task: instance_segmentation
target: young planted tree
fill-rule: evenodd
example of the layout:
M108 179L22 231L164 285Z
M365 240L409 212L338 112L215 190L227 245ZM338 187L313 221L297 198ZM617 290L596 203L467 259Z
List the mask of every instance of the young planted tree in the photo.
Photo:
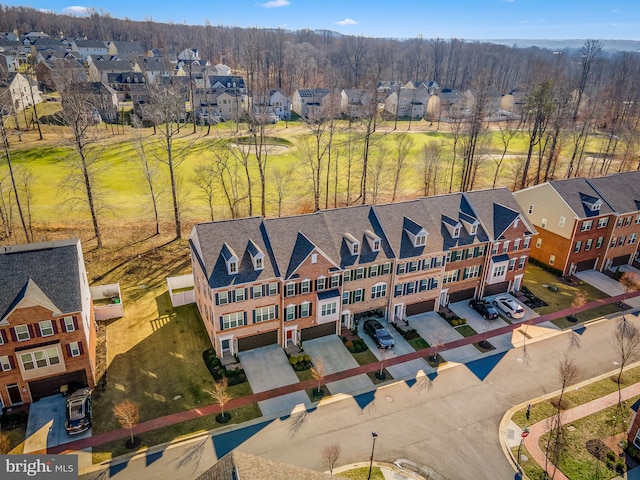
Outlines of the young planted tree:
M415 142L413 140L407 133L402 133L394 136L395 143L393 173L393 188L391 201L395 203L401 180L401 176L403 173L407 164L409 154Z
M275 191L277 207L277 215L279 218L282 214L282 209L285 198L293 189L294 169L290 168L274 168L271 174L272 182Z
M630 272L624 272L620 278L619 283L624 287L625 293L623 297L623 301L626 300L627 295L631 293L640 289L640 277L637 273L629 271Z
M227 377L223 377L220 381L215 382L213 389L209 392L216 401L220 406L221 410L220 414L216 416L216 420L220 423L227 423L231 419L231 415L227 412L223 411L225 406L231 399L231 396L228 391L228 381Z
M321 452L322 458L325 464L330 470L330 475L333 476L333 470L341 454L341 448L339 443L335 443L326 446Z
M313 391L314 395L319 396L323 396L323 391L321 388L321 383L323 378L325 374L324 362L321 357L312 359L313 366L311 367L311 371L313 379L317 381L317 388Z
M139 423L139 405L129 400L125 400L118 403L113 407L112 412L114 416L121 426L121 427L129 430L130 434L130 438L127 442L127 447L132 448L136 446L136 442L134 438L133 431L134 427Z
M422 148L419 167L419 172L422 179L422 183L423 189L422 193L425 197L431 194L437 194L438 178L444 147L442 143L434 141L431 141Z
M203 198L207 201L207 205L209 210L209 215L210 221L214 222L214 201L218 190L216 190L218 174L216 165L210 162L197 164L194 168L194 172L190 179L191 183L199 190Z
M634 361L640 356L640 329L626 318L626 316L622 316L617 322L614 328L613 335L613 343L618 356L618 363L619 369L616 381L618 390L618 404L621 405L622 401L621 387L623 370L625 366Z

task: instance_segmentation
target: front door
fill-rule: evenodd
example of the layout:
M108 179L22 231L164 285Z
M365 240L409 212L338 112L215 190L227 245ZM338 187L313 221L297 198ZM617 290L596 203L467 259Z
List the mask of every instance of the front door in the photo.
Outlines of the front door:
M513 286L513 291L518 291L521 289L522 283L523 275L519 275L514 277Z
M221 342L222 356L229 355L231 352L231 339L222 339Z
M439 300L440 306L447 306L449 302L448 289L446 290L442 290L440 294L440 302Z
M402 320L404 317L404 304L396 304L394 307L394 316L393 320L394 324L397 320Z
M350 314L350 312L346 311L341 313L341 328L347 328L347 329L351 327Z
M286 345L287 347L295 344L296 342L295 336L296 330L294 329L288 329L290 330L286 330Z
M21 395L19 386L16 384L10 384L12 385L7 385L7 393L8 393L11 404L11 405L15 405L23 403Z

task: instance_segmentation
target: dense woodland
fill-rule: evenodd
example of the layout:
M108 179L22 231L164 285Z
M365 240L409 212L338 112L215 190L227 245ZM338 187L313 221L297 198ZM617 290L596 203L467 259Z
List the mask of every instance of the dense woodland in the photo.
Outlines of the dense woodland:
M473 92L473 101L457 115L448 117L446 130L450 140L445 153L437 142L426 145L418 154L424 195L474 189L479 166L489 150L497 154L502 163L515 137L526 139L526 153L519 159L509 187L515 189L557 178L600 175L638 168L638 141L640 94L640 57L638 53L605 51L601 42L587 39L581 49L557 51L535 48L525 49L453 39L388 39L344 36L328 31L296 31L205 25L196 26L115 19L105 12L94 11L87 17L58 15L21 7L0 7L0 31L44 31L60 37L136 41L169 57L186 48L198 48L202 58L226 64L245 78L248 92L255 96L266 89L280 87L289 95L298 88L374 88L380 81L436 81L441 87ZM395 199L401 175L407 175L405 165L410 142L398 136L392 148L380 141L379 110L373 106L367 115L349 124L346 130L330 116L305 122L309 133L296 145L298 157L307 170L314 208L374 202L378 199L383 162L388 162L384 174L393 178L391 200ZM260 213L264 215L269 180L279 192L278 179L267 167L269 138L268 129L255 118L245 118L247 130L229 129L228 139L213 148L215 160L198 178L211 177L201 189L209 191L209 206L216 191L226 197L231 217ZM173 138L180 135L178 96L170 84L151 90L146 120L158 126L170 179L176 236L181 237L179 192L174 177L185 150L178 150ZM99 211L92 203L92 140L89 123L82 112L82 93L69 89L62 93L63 123L73 129L78 168L83 178L79 194L90 207L95 232L100 246ZM488 122L490 96L516 91L520 92L521 103L517 121ZM345 197L338 200L338 184L347 181ZM494 186L500 173L501 162L494 169ZM338 147L342 148L342 166L338 169ZM242 143L252 145L245 149L232 148ZM151 183L150 198L156 203Z

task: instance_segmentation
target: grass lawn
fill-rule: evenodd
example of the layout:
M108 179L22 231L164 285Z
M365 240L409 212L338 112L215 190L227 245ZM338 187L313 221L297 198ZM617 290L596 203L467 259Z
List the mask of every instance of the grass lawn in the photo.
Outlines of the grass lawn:
M14 454L22 454L24 449L24 443L26 435L26 426L22 426L11 429L1 431L8 435L10 443L10 448L9 453Z
M368 476L369 472L369 467L362 467L335 474L336 477L347 478L353 480L366 480L369 478L373 480L384 480L384 476L379 468L374 466L371 473L370 477Z
M191 434L200 433L219 428L226 425L242 423L259 417L262 415L257 403L229 411L231 415L231 420L224 424L218 423L215 419L215 415L208 416L184 422L141 434L136 436L140 438L142 442L141 446L136 450L141 450L156 445L172 441ZM93 448L93 463L98 463L134 451L125 447L125 439L121 439L98 446Z
M312 369L306 369L308 370L296 371L295 372L300 382L302 382L313 379Z
M520 450L520 464L524 472L529 480L547 480L545 477L545 473L543 469L531 456L524 445ZM518 454L519 446L511 448L511 451L513 455L513 458L518 459Z
M597 439L602 440L627 431L633 412L628 406L619 407L615 405L573 422L569 425L565 425L564 431L566 442L566 449L561 456L558 467L570 480L607 480L616 477L616 471L608 468L605 463L596 459L585 447L587 441ZM549 433L540 438L540 445L544 447L548 439ZM640 396L628 400L627 405L633 404Z
M620 309L614 304L610 304L601 306L576 314L577 322L571 322L565 317L560 318L552 321L552 323L562 329L577 325L575 323L580 323L605 316L611 314L620 312Z
M476 332L473 328L468 325L465 324L460 326L454 327L456 331L464 337L469 337L477 334L479 332Z
M529 263L526 268L526 272L524 278L524 285L532 291L537 297L546 302L549 306L537 308L536 312L541 315L571 307L572 302L578 292L584 292L587 302L598 299L607 297L606 294L587 284L579 285L566 285L562 279L539 267ZM553 292L543 285L553 285L558 288L558 292Z
M352 353L353 357L354 357L360 366L365 365L379 361L372 352L368 349L362 352Z
M419 338L413 338L409 340L408 341L408 342L412 347L416 351L424 349L430 348L430 344L425 340L421 337L417 337Z

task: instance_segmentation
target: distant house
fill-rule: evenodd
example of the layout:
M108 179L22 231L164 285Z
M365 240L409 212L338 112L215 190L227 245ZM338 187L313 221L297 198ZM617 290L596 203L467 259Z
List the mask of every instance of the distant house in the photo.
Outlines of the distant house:
M68 81L76 83L88 81L86 70L79 61L68 59L53 59L55 60L43 61L37 64L35 68L36 77L41 88L45 91L51 92L60 90L62 82Z
M258 98L254 95L251 99L254 114L263 114L274 115L274 119L286 120L290 119L291 111L291 106L288 98L282 89L271 89L265 98Z
M167 59L160 57L156 57L150 58L146 57L137 62L139 69L144 75L149 83L154 83L157 77L162 76L167 77L172 74L173 67Z
M112 123L117 122L119 113L118 108L118 99L117 92L108 85L102 82L91 82L88 84L89 90L89 96L88 101L95 109L99 113L102 120L108 123Z
M110 41L107 43L108 53L111 55L117 55L122 57L126 57L145 56L146 52L140 43L136 42L118 41Z
M123 73L107 73L107 83L117 94L118 99L121 101L126 101L131 99L133 94L139 93L142 89L146 94L146 77L143 73L129 72Z
M118 73L123 74L121 73L135 72L135 68L129 61L94 61L89 65L88 72L89 80L93 82L108 82L108 74Z
M299 89L294 92L292 99L292 110L302 118L313 119L318 119L335 117L339 115L339 98L335 100L329 89L323 88L317 88L313 89Z
M99 40L74 39L72 42L72 51L78 52L81 56L84 62L86 61L88 56L104 55L108 55L108 49L106 45L103 41Z
M0 294L0 397L3 408L35 401L43 397L59 393L63 387L95 386L95 353L96 333L92 301L80 241L75 239L69 240L3 247L0 251L0 276L2 283Z
M396 91L391 92L384 101L384 110L393 117L402 118L420 119L424 117L427 110L427 104L429 101L430 95L425 85L420 84L416 86L410 83L410 86L405 86Z
M377 111L377 101L374 95L371 91L363 89L343 89L341 92L340 112L346 117L352 119L357 119L365 117L370 117L372 113Z
M199 53L197 48L189 48L185 49L177 55L178 60L200 60L200 58Z
M39 88L36 81L25 75L17 73L10 85L9 89L11 93L13 111L19 112L42 101Z

